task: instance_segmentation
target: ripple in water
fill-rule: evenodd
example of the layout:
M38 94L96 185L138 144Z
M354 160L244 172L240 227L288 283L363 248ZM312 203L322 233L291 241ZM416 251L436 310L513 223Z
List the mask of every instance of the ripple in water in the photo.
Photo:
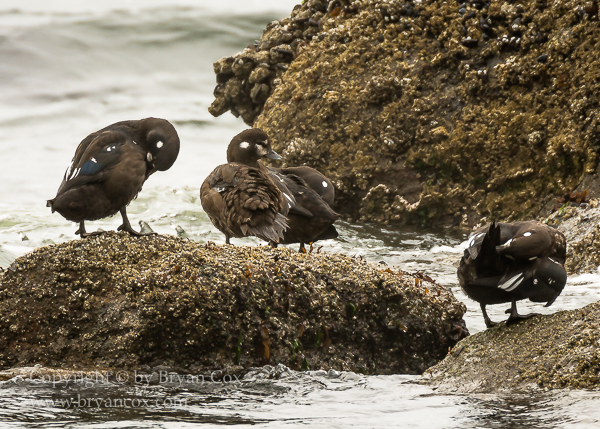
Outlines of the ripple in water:
M157 428L194 427L198 424L267 427L321 427L336 428L359 427L464 428L547 428L564 427L593 428L600 420L600 410L597 406L600 393L583 391L533 394L489 395L439 395L426 386L418 385L416 376L365 376L348 372L324 371L295 372L282 365L250 370L242 379L224 383L207 381L186 384L163 382L153 385L142 383L123 385L108 383L89 385L79 382L69 384L68 388L16 379L0 383L0 414L3 422L11 427L101 428L122 427Z

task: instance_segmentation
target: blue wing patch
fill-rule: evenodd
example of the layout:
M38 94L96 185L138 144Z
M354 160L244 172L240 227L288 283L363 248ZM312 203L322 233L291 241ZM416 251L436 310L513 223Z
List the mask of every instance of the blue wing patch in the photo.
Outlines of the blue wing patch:
M97 173L102 169L102 165L95 161L90 160L85 163L84 164L81 168L80 172L78 173L81 175L93 175Z

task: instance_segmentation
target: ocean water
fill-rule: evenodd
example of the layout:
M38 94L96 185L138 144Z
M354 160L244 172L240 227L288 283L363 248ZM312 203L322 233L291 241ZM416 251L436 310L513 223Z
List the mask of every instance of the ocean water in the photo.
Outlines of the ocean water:
M46 207L46 200L53 198L76 147L86 135L116 121L154 116L169 119L177 129L182 142L180 156L172 169L153 175L127 210L134 228L143 219L158 233L175 234L175 226L181 226L193 240L223 243L225 239L212 225L199 204L199 185L215 166L225 162L225 149L232 136L248 127L230 114L215 119L208 112L215 81L211 63L219 58L236 53L259 37L267 22L287 16L296 2L287 0L224 0L217 2L185 0L105 0L98 2L75 0L1 0L0 9L0 267L7 267L15 258L39 246L75 239L77 226ZM600 394L586 391L501 395L447 396L415 383L415 376L365 376L349 373L295 372L279 367L253 371L241 381L188 386L166 383L145 387L115 383L71 383L65 386L19 378L0 383L0 427L91 427L98 428L131 427L167 428L226 425L231 426L290 427L539 428L571 427L594 428L600 423ZM459 292L455 268L464 248L465 234L449 230L421 230L339 222L340 238L323 242L323 251L360 255L373 262L381 261L408 272L423 271L453 290L458 299L468 304L467 325L473 334L485 328L479 306ZM571 277L563 293L550 309L527 303L519 304L519 310L547 313L581 307L600 298L598 273ZM88 231L114 229L121 223L120 216L87 223ZM101 407L73 405L78 397L116 400ZM504 306L492 306L489 312L493 320L504 320ZM138 399L137 406L119 406L117 399ZM234 239L235 244L258 245L258 239ZM138 398L150 398L147 404Z

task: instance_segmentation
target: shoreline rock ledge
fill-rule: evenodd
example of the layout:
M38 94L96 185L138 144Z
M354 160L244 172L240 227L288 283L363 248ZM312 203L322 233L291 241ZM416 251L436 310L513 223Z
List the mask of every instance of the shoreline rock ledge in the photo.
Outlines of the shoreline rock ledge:
M438 388L440 392L455 393L494 393L521 390L526 391L568 388L579 389L597 389L600 385L600 302L595 302L582 308L569 311L561 311L551 315L535 317L511 326L500 325L469 337L457 344L444 360L424 373L421 382Z
M449 290L435 283L339 254L299 254L287 248L253 247L204 244L167 236L133 238L126 234L110 232L99 236L40 248L18 259L0 275L0 369L38 364L63 369L110 368L129 369L165 366L177 371L238 370L258 365L282 363L293 369L321 369L350 370L370 374L408 373L418 374L439 361L467 332L463 318L466 309Z

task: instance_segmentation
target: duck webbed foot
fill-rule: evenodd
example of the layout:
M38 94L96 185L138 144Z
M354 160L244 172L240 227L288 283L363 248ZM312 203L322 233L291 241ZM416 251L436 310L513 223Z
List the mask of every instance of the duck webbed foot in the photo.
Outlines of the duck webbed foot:
M80 235L81 238L84 238L92 236L96 236L101 234L105 232L103 231L97 231L89 233L87 233L85 228L84 221L81 221L80 224L79 228L75 233L76 235Z
M117 231L125 231L134 236L143 236L158 235L155 232L143 233L135 231L131 226L126 213L126 209L122 208L120 211L123 220L123 224L117 228Z
M510 314L509 318L506 321L506 325L510 325L529 318L541 315L538 313L532 313L524 315L522 315L518 314L516 306L516 301L512 301L511 308L505 311L507 312L504 313Z

